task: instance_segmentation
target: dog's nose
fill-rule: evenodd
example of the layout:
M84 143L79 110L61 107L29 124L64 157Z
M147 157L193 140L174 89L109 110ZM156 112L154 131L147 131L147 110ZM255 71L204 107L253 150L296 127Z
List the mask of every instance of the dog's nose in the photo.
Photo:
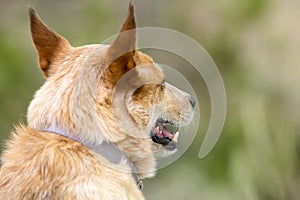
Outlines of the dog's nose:
M194 97L190 96L189 99L189 101L192 107L194 108L197 102L197 101Z

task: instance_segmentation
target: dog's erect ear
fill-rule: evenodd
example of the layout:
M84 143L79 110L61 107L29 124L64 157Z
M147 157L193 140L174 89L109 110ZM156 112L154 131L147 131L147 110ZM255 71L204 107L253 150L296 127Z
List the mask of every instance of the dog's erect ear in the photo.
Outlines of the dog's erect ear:
M129 5L129 9L127 17L118 36L117 37L109 48L107 52L107 56L110 62L114 62L116 64L115 62L127 62L127 68L131 68L135 66L133 59L134 56L136 51L136 26L134 14L134 7L132 3L130 1Z
M38 16L35 11L31 6L27 9L29 10L30 20L31 33L33 41L38 52L39 58L39 64L41 69L44 73L45 76L48 77L51 75L51 63L59 59L59 57L65 53L70 49L70 45L68 41L58 34L48 28L41 20Z

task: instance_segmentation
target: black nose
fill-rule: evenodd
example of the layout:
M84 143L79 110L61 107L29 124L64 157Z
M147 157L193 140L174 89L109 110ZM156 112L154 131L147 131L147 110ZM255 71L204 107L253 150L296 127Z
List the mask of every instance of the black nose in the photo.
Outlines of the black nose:
M194 97L190 96L189 99L189 101L192 107L196 107L195 106L197 102L197 101Z

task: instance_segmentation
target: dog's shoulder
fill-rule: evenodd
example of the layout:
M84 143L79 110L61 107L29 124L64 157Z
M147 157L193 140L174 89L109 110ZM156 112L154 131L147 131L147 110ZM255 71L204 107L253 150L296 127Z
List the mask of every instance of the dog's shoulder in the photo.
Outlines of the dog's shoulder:
M7 143L2 156L2 164L0 174L0 199L36 199L55 198L54 195L61 197L63 196L75 199L92 199L96 196L102 199L135 199L138 195L140 199L144 199L130 175L111 168L107 168L105 160L88 149L81 144L73 140L48 132L33 130L25 126L16 127ZM3 196L6 194L11 194L11 197ZM21 184L25 187L14 187ZM40 196L36 197L37 193Z

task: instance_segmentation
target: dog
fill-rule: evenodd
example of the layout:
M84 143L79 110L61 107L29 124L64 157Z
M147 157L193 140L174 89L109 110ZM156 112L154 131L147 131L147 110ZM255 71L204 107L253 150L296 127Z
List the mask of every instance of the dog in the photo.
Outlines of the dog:
M150 57L136 49L136 26L134 14L134 6L130 3L127 17L120 32L111 45L96 44L77 47L72 47L68 41L60 35L47 27L38 16L33 8L29 7L31 35L39 57L39 65L46 80L44 84L35 94L29 106L27 114L27 125L20 125L16 126L5 146L1 159L0 182L0 200L62 199L66 200L103 199L125 200L144 199L141 189L142 185L141 179L153 177L155 173L157 157L169 155L176 151L176 143L178 139L178 127L188 124L192 119L196 100L188 94L166 82L162 69ZM154 107L158 107L160 112L153 111ZM124 105L122 109L117 108Z

